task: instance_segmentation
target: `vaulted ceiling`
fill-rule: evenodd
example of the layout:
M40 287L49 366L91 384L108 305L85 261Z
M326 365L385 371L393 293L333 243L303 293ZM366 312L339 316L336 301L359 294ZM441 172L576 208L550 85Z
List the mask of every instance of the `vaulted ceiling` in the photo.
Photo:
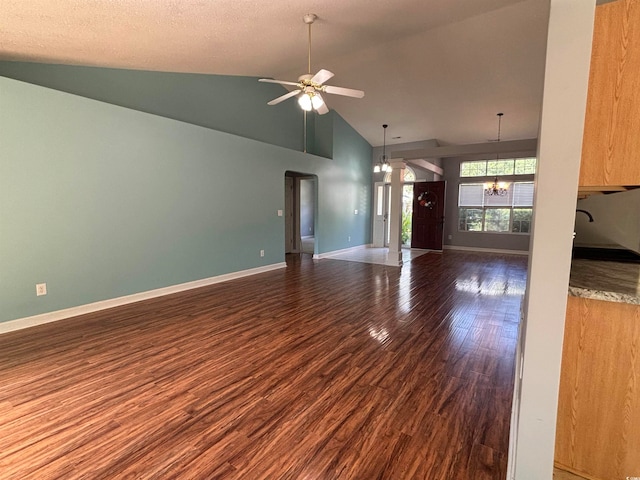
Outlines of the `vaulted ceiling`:
M295 80L307 70L307 28L301 17L308 12L319 15L312 28L312 72L324 67L336 74L329 84L364 90L367 95L361 100L326 94L327 102L373 145L382 145L382 123L388 123L387 144L394 144L434 138L443 144L482 143L497 136L496 112L503 112L502 139L509 140L537 137L542 93L548 2L537 0L286 0L254 1L245 0L1 0L0 59L152 70L250 76Z

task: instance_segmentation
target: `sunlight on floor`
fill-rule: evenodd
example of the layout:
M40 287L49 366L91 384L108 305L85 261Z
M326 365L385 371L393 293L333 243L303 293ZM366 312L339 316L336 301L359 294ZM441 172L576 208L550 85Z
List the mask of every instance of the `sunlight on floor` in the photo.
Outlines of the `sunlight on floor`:
M323 256L323 258L328 258L336 260L340 260L365 263L388 265L388 248L377 248L364 246L361 248L357 248L344 252L329 256ZM402 249L402 262L405 263L410 262L411 260L429 252L428 250L410 249Z

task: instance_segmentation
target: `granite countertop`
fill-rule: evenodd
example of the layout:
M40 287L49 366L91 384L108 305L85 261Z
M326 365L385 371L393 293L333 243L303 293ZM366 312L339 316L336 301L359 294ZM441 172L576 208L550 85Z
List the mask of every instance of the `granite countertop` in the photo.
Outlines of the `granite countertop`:
M640 305L640 264L634 263L580 259L572 259L569 287L569 294L573 296L608 301Z

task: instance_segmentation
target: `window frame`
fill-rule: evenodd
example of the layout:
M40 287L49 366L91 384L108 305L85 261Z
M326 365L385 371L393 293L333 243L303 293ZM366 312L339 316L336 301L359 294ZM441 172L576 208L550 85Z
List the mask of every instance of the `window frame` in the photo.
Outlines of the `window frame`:
M515 176L516 177L528 175L535 175L537 168L537 157L514 157L516 158L495 159L473 160L460 162L459 173L459 179L492 177L511 176ZM504 173L497 172L489 173L489 164L493 164L497 162L504 164L511 162L511 173ZM532 167L532 171L520 172L517 171L517 164L520 162L528 163L533 163ZM474 170L472 167L476 167L474 173L479 173L477 174L472 174L464 173L463 170L466 166L470 171ZM480 167L484 164L484 168Z
M481 205L472 204L474 198L468 195L468 204L461 205L461 198L464 186L477 186L484 185L477 182L461 182L458 187L458 217L457 228L458 232L469 233L503 234L514 235L530 235L533 211L533 179L519 182L511 182L510 188L509 203L505 205L492 204L487 205L483 190ZM509 210L508 230L487 230L487 210ZM481 225L481 230L475 230L461 229L461 222L464 216L465 227L469 225L467 215L463 215L463 210L482 210ZM520 230L523 222L528 222L528 231L524 232L520 231L514 231L514 210L530 210L529 220L515 220L516 225L520 221ZM531 205L523 205L521 195L515 195L516 184L531 184L532 187L526 187L527 189L531 188Z
M403 179L401 179L401 183L409 183L411 184L417 182L416 178L415 170L408 165L404 166L404 170L405 170ZM383 183L387 184L391 184L391 177L392 171L387 171L383 178ZM414 178L407 179L407 176Z

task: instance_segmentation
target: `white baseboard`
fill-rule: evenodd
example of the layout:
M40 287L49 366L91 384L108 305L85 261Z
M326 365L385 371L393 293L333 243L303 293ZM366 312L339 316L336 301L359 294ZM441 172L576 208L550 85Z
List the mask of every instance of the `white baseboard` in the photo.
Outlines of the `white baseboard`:
M343 253L355 251L368 248L372 248L372 244L367 244L363 245L360 245L344 249L327 252L320 254L314 254L313 259L318 259L329 258L333 256L338 255Z
M282 262L264 266L226 274L148 291L69 308L0 323L0 334L53 322L81 315L158 297L193 289L274 270L286 267L286 263Z
M505 249L497 249L476 247L472 247L449 245L445 245L442 247L446 250L452 250L469 251L487 253L508 254L515 255L528 256L530 251L513 250Z

